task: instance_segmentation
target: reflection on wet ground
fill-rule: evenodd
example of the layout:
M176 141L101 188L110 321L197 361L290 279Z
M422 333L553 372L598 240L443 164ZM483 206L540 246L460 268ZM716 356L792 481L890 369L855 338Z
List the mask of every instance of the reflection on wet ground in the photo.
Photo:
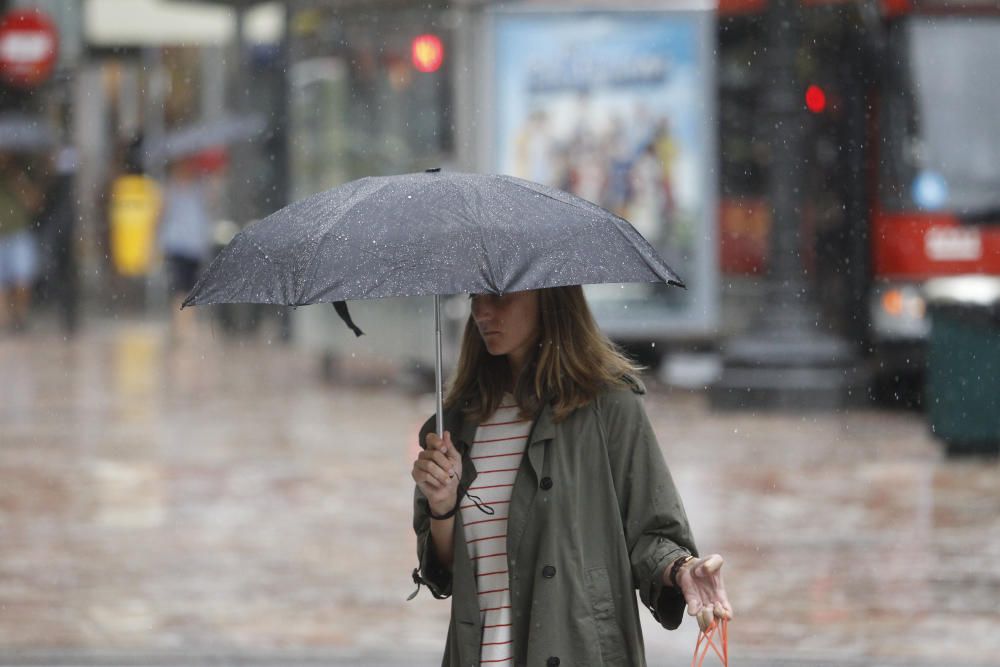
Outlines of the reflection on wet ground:
M354 654L406 653L432 665L443 644L449 606L424 593L407 604L415 558L410 523L410 468L418 425L433 411L433 397L408 395L379 380L360 386L323 384L316 357L261 340L241 344L216 338L173 347L157 324L106 322L68 343L55 334L0 340L0 651L122 651L134 653L200 649L245 654L291 650ZM732 654L765 664L768 657L1000 664L1000 469L996 462L945 461L918 415L864 410L814 417L710 413L700 394L653 392L646 403L703 549L726 554L730 595L739 615L732 628ZM669 634L645 619L647 651L652 665L673 664L695 646L692 622Z

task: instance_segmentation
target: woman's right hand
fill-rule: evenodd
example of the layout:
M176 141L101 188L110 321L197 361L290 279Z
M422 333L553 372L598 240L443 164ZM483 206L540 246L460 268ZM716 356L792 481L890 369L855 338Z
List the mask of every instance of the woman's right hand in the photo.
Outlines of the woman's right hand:
M676 579L686 601L689 615L696 616L702 632L706 631L716 618L731 620L733 616L733 609L729 602L722 578L721 569L725 561L719 553L702 558L694 558L682 565Z
M427 446L419 455L413 466L411 475L421 492L428 499L431 511L435 514L441 515L450 512L456 504L458 487L462 472L462 459L452 443L450 433L445 430L443 440L431 431L426 437Z

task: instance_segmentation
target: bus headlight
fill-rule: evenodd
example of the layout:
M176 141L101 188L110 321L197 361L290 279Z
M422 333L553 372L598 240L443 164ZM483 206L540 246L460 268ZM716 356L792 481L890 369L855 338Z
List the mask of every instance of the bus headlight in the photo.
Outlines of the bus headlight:
M910 283L887 283L874 286L870 299L870 311L872 326L876 337L882 339L923 339L927 337L930 325L926 313L926 304L921 285Z

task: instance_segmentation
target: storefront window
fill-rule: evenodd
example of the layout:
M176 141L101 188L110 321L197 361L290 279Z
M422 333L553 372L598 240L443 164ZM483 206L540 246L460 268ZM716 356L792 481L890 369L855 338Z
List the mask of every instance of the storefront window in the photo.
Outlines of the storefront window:
M350 13L313 9L300 11L293 21L292 120L293 179L296 198L363 176L408 172L438 166L451 155L453 143L448 31L443 29L441 11L373 11ZM423 57L439 55L424 63L414 57L414 41L426 34L436 39L418 46Z

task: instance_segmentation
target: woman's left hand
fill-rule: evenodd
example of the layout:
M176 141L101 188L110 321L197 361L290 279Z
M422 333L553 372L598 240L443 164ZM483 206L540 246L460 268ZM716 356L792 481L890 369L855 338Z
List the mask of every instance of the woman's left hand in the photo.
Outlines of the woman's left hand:
M697 617L700 629L705 632L716 618L729 620L733 617L733 610L728 600L723 582L721 571L724 561L721 555L713 554L703 558L696 558L683 565L677 575L677 582L687 604L688 614Z

